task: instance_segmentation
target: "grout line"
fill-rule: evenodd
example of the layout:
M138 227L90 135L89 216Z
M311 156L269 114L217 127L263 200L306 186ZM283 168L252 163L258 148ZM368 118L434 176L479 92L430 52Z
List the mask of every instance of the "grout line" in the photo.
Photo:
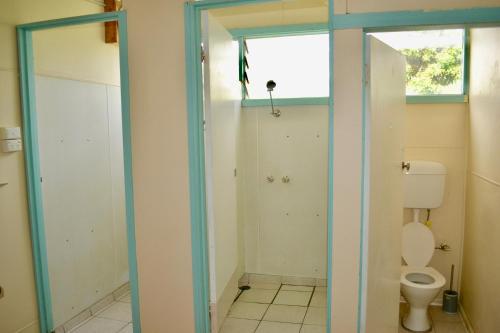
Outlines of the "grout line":
M282 288L283 284L281 282L280 286L277 291L270 304L274 304L274 302Z
M276 292L273 298L266 309L254 332L256 332L260 326L262 322L270 307L273 303L281 289L283 285L284 284L280 283L280 286Z
M307 306L309 308L312 301L312 299L316 289L316 285L315 287L314 285L313 290L309 299Z

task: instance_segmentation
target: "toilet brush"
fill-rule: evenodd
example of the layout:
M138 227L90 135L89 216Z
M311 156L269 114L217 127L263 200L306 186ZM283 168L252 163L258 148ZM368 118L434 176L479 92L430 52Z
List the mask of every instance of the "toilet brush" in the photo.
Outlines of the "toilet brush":
M445 290L443 294L443 303L442 307L443 311L450 314L454 314L457 313L458 297L458 293L455 291L453 291L454 266L452 263L451 269L450 284L450 288L449 290Z
M450 289L448 290L453 291L453 286L454 270L454 264L452 264L451 268L450 283Z

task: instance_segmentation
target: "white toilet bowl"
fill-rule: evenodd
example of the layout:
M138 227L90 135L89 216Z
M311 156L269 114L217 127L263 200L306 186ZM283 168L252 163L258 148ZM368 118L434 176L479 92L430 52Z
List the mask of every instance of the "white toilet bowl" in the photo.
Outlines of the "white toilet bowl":
M431 331L432 325L428 313L428 306L435 298L439 293L445 284L445 278L437 271L431 267L422 267L402 266L400 279L401 293L409 305L409 313L402 319L402 324L406 329L417 332L422 332Z
M433 268L427 266L433 255L435 247L434 237L430 229L426 226L418 222L412 222L403 226L402 241L402 256L408 266L401 266L400 287L401 293L410 306L410 310L407 316L403 318L402 324L406 329L416 332L425 332L431 330L432 326L428 313L428 306L439 293L445 284L446 280L440 273Z

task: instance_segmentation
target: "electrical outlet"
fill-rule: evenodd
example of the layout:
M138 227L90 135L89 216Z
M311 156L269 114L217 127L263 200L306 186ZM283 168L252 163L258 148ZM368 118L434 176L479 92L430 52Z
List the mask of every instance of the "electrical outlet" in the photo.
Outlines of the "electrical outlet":
M9 140L5 140L1 141L2 151L6 153L9 152L13 152L22 150L22 143L21 139L7 139Z
M4 127L0 128L0 140L16 139L20 139L21 138L21 134L20 127Z

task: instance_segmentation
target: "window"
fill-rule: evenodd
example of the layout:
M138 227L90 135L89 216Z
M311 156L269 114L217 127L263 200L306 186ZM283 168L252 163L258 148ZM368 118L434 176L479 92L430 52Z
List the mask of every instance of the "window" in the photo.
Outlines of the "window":
M404 31L394 32L372 33L375 37L397 50L401 52L406 56L407 64L407 79L406 92L407 96L457 95L464 95L464 47L465 33L464 29L448 29L442 30Z
M249 67L246 71L248 78L246 99L269 99L269 94L266 88L267 81L271 80L275 81L277 85L273 92L273 98L313 98L329 96L329 45L328 34L307 35L263 38L246 39L248 52L246 56Z

